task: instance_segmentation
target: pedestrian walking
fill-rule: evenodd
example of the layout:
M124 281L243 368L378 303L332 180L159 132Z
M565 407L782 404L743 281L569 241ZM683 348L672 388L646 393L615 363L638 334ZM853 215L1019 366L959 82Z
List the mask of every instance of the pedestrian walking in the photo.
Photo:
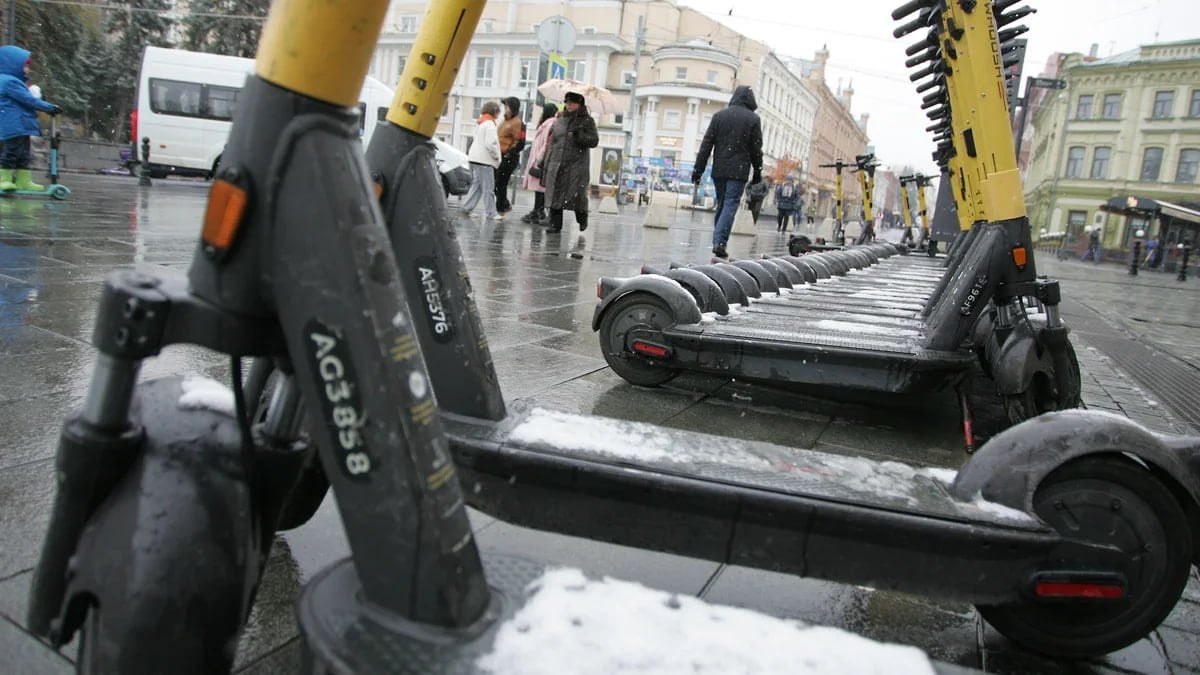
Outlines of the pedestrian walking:
M484 204L484 219L493 219L497 216L494 186L495 169L500 165L501 156L496 119L500 112L500 105L494 101L489 101L483 104L474 137L468 152L468 159L471 166L473 181L462 207L463 212L469 216L482 198Z
M544 162L550 143L551 135L558 110L554 104L546 103L542 109L540 119L536 128L528 160L528 166L523 182L523 188L534 192L534 205L530 213L521 218L521 222L533 224L548 224L548 216L545 209L545 188Z
M747 186L746 191L747 202L746 205L752 216L752 222L756 225L760 216L762 205L770 189L769 184L761 180L752 182Z
M1156 237L1152 237L1146 242L1147 254L1144 260L1144 265L1152 269L1157 266L1158 241Z
M789 220L794 218L798 224L798 218L796 209L799 202L799 189L796 184L794 176L788 175L785 180L776 187L775 194L775 200L777 211L777 232L787 232Z
M505 116L504 121L498 125L498 138L501 154L500 164L495 171L495 192L498 216L502 218L512 211L508 193L510 179L520 161L520 154L525 146L525 128L520 116L521 104L518 98L509 97L502 100Z
M28 68L32 63L31 52L15 45L0 46L0 138L3 142L3 148L0 152L0 190L7 191L19 190L42 191L44 187L33 182L31 166L32 159L31 138L42 134L36 112L41 111L55 116L63 112L60 107L34 96L27 83L29 75Z
M1100 232L1099 228L1092 228L1089 234L1088 245L1086 252L1081 257L1080 261L1085 261L1090 260L1096 263L1100 262Z
M816 208L815 203L810 201L806 211L807 219L807 224L811 225L815 223Z
M590 175L590 150L598 145L599 137L595 123L586 107L584 97L579 93L569 92L565 96L565 109L558 117L551 132L550 147L545 160L546 201L550 214L550 232L560 232L563 228L563 210L573 211L581 232L588 228L588 218Z
M726 246L736 213L747 186L747 174L751 184L760 183L762 166L762 133L760 118L755 112L757 104L751 87L743 85L736 88L727 107L714 115L706 131L698 153L691 181L698 186L712 155L712 178L716 194L716 212L714 216L713 253L719 257L727 257Z

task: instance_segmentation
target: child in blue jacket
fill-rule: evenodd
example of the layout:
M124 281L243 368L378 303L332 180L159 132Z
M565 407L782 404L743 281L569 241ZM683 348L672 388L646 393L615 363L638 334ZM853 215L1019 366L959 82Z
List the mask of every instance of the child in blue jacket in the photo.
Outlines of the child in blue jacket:
M61 113L62 109L58 106L36 98L28 88L28 67L31 62L31 52L13 45L0 46L0 141L4 142L0 156L0 191L24 190L41 191L44 187L32 182L31 159L31 137L41 135L37 112L41 111L53 115Z

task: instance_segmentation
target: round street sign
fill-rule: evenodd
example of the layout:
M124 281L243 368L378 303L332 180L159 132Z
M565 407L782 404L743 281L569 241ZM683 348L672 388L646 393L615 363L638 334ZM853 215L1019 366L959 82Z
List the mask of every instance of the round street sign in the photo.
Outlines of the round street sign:
M565 54L571 51L576 45L577 32L574 26L568 18L557 14L544 20L539 25L536 38L540 50L547 53L554 53Z

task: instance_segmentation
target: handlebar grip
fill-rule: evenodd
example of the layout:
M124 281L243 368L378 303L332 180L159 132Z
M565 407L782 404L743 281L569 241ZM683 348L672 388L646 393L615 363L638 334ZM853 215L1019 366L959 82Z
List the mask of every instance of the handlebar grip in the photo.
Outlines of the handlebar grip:
M914 56L923 49L938 45L939 44L937 30L935 27L926 35L925 39L909 45L905 50L905 56Z
M927 25L930 17L930 13L923 13L908 23L902 25L893 31L894 38L901 38L918 30Z
M905 66L911 68L917 66L930 60L938 57L940 53L938 49L934 48L930 48L930 49L905 61Z
M892 11L891 16L893 20L900 20L921 9L932 4L931 0L911 0Z

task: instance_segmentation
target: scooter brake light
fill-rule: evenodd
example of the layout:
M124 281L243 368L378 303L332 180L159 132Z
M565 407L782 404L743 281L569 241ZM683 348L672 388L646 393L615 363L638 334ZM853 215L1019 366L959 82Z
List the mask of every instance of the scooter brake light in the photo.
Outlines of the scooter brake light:
M1125 596L1124 589L1121 585L1113 583L1077 582L1050 582L1038 582L1035 586L1035 594L1042 598L1080 598L1103 599L1120 599Z
M666 357L670 355L670 349L664 346L641 341L634 341L631 348L636 352L649 356L658 357Z

